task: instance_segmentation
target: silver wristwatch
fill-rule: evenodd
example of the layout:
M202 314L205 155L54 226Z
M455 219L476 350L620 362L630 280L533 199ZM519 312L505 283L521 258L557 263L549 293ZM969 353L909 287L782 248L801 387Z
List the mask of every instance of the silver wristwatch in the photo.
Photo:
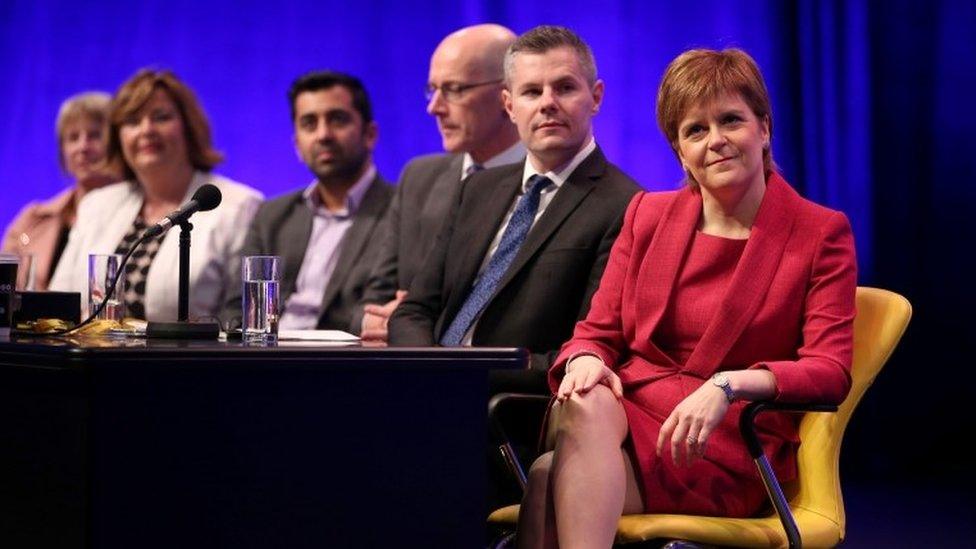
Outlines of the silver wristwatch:
M727 376L721 372L716 372L711 378L711 383L716 386L722 389L729 403L733 403L737 398L730 385L730 382Z

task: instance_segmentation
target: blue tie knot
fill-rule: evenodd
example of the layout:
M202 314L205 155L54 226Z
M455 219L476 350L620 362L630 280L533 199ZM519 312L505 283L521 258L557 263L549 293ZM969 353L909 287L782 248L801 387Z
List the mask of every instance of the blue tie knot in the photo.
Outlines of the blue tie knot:
M466 168L464 175L465 178L477 172L481 171L485 169L483 165L475 163L473 163Z
M551 184L554 183L547 177L540 174L534 174L526 181L530 184L526 194L539 194Z

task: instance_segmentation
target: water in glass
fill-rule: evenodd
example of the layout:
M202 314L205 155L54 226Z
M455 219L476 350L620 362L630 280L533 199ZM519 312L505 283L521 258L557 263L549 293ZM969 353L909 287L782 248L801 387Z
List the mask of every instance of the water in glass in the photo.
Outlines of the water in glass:
M245 280L242 302L243 310L242 328L243 332L243 337L246 341L257 342L255 341L272 342L277 341L278 325L279 282L275 280Z

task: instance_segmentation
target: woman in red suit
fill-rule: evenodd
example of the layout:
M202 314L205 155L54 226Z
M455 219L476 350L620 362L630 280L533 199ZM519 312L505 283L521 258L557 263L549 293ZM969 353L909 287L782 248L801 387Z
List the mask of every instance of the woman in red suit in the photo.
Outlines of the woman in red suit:
M532 467L518 527L521 547L610 547L620 513L682 513L746 517L758 511L766 494L736 426L745 401L772 398L785 401L840 403L849 391L856 270L852 233L845 215L802 199L776 171L770 152L772 121L767 90L755 62L742 50L723 50L691 50L677 57L666 70L657 98L657 120L683 167L688 183L681 191L638 194L631 203L587 318L577 324L572 340L565 344L548 376L557 400L558 427L555 451L542 456ZM779 478L794 478L798 426L793 416L762 414L758 431Z

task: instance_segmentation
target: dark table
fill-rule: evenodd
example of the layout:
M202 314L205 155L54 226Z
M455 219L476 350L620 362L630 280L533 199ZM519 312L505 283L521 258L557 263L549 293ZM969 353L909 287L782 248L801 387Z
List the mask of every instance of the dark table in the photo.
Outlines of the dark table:
M488 369L524 367L528 355L518 349L392 349L340 348L282 343L275 347L248 347L238 343L90 339L73 341L24 339L0 342L0 547L394 547L476 547L484 544L485 426Z

